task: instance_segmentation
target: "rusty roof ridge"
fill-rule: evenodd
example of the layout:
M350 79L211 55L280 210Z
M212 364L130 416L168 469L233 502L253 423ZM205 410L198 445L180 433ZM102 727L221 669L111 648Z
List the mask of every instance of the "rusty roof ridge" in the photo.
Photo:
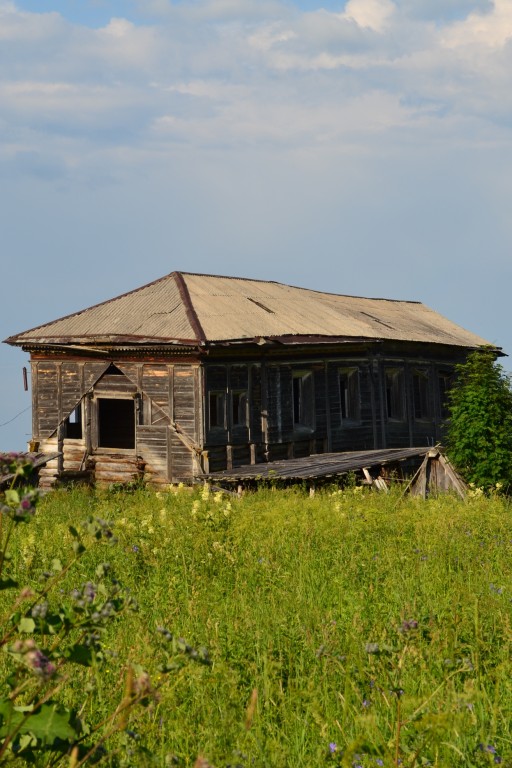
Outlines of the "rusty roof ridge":
M183 273L177 271L172 273L172 275L178 288L180 295L184 305L187 317L193 330L196 335L196 339L203 345L206 341L206 336L196 311L193 305L187 285Z

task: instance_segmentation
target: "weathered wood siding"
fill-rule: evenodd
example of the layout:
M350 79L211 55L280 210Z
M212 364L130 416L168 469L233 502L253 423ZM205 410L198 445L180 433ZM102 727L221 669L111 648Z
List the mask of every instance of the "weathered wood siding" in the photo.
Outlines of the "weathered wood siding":
M173 384L173 416L174 420L187 436L192 441L197 445L198 439L198 421L200 410L198 399L199 379L198 366L175 365L174 369ZM172 477L177 480L192 477L197 469L194 454L179 438L175 432L171 431L170 439L171 445L171 467Z
M98 400L103 399L134 399L135 445L124 450L140 456L147 468L146 475L163 483L197 476L201 460L206 470L214 471L251 463L305 456L326 451L344 451L431 444L441 439L443 418L440 376L445 381L457 360L446 350L438 359L403 353L403 348L398 345L382 350L359 349L346 358L332 353L305 358L309 351L300 348L295 356L275 350L270 355L252 358L242 350L243 358L229 349L229 357L205 357L204 361L114 360L118 373L108 369L113 361L33 358L33 437L40 440L54 439L64 454L58 468L80 468L84 452L109 454L109 448L98 449ZM403 378L403 414L391 416L387 405L386 370L400 371ZM339 377L347 372L357 372L359 407L348 417ZM307 380L308 396L313 404L311 416L297 422L297 379ZM81 402L83 433L81 439L63 423ZM214 419L210 417L211 393L221 393L223 400ZM422 387L423 408L420 414L414 400L418 398L418 371L424 376Z
M363 360L343 359L345 360L330 361L327 366L327 373L330 421L331 445L333 451L339 451L362 450L376 448L374 432L374 399L372 391L372 374L371 369L367 362ZM340 383L340 372L343 368L357 371L359 383L359 399L360 407L359 420L342 419Z
M80 362L33 360L32 365L33 411L33 437L37 440L42 440L56 433L59 426L77 406L85 395L108 367L109 363L101 362Z

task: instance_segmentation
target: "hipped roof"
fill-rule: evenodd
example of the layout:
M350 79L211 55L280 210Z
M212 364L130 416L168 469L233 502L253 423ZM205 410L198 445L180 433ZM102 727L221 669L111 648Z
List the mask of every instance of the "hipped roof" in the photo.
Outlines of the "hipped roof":
M10 344L22 346L71 345L117 345L178 344L200 346L215 342L248 341L266 338L291 343L314 338L318 340L353 339L411 341L473 348L489 344L484 339L462 328L419 302L366 298L334 294L290 286L276 282L176 272L130 292L102 303L13 336L6 340Z

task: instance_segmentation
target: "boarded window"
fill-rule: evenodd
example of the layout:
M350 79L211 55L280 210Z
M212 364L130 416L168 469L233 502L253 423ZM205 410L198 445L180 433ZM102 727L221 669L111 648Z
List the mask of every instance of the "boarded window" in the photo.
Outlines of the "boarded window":
M216 428L226 429L226 393L222 391L213 391L209 393L209 429Z
M231 394L231 422L232 426L246 426L248 422L248 410L247 406L248 404L247 391L243 390L234 390Z
M360 421L360 391L359 370L356 368L348 368L339 370L340 413L341 412L341 421Z
M428 419L431 415L429 391L429 383L428 372L421 370L417 370L413 372L413 378L412 382L413 386L413 398L414 418L417 420Z
M386 369L385 374L386 402L387 415L388 419L403 421L405 412L404 403L404 381L403 370L399 369Z
M134 449L135 445L135 403L133 399L120 399L98 398L98 446L108 448Z
M293 372L293 421L295 427L305 427L309 429L314 429L314 400L313 377L312 372Z

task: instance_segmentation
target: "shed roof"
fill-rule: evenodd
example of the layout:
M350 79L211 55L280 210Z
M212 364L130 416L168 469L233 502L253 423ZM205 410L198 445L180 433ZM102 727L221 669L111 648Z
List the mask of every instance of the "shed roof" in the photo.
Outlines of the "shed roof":
M320 340L341 339L395 340L434 343L474 348L490 343L453 323L420 302L366 298L328 293L267 281L178 272L174 272L153 282L115 298L8 338L7 343L23 346L61 344L171 344L202 345L212 342L253 340L261 338L280 339L291 342L314 336Z

